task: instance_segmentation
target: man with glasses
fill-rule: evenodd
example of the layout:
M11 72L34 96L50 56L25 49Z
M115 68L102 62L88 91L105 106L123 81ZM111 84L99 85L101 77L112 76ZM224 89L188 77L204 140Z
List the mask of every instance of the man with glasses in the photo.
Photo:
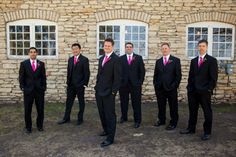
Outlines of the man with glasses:
M29 135L32 131L32 117L31 119L32 107L33 103L35 102L36 107L37 111L37 118L36 123L37 121L37 127L38 131L43 131L44 111L44 99L46 88L46 77L45 66L44 62L41 61L37 59L38 52L36 48L34 47L30 47L28 53L29 57L30 58L26 60L22 62L21 61L19 72L19 78L20 88L23 92L24 98L24 107L25 127L25 132Z
M141 107L141 101L142 85L144 80L145 74L145 69L143 60L141 56L134 53L133 43L129 42L128 41L125 45L125 52L127 53L120 57L122 69L121 79L122 78L121 86L119 91L121 107L121 114L120 123L125 123L128 119L128 113L129 95L131 95L131 100L133 109L134 123L134 128L139 128L142 120Z

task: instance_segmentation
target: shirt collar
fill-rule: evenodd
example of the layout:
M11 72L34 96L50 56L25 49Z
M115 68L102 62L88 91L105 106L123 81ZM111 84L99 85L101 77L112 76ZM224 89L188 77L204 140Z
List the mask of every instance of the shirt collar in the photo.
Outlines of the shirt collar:
M80 55L80 54L76 56L77 61L78 59ZM75 57L75 56L74 55L74 57Z
M111 53L107 54L105 52L105 57L106 55L109 59L111 55L112 55L113 51Z
M169 60L170 54L169 55L163 56L163 61L164 59L165 56L167 60Z
M130 55L132 59L133 56L133 53L129 54L127 54L126 53L127 59Z
M201 56L200 54L199 55L199 60L200 58L200 57L204 58L206 56L206 52L205 54Z
M36 63L37 63L37 59L33 60L34 59L30 59L31 64L32 64L34 60L35 62Z

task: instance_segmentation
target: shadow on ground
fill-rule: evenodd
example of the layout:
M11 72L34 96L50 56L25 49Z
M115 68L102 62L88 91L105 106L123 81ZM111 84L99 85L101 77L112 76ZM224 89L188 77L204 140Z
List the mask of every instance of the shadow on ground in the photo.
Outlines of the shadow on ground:
M177 129L173 131L166 131L164 126L157 128L152 126L156 119L157 107L156 103L146 103L142 105L143 115L143 120L141 128L135 130L133 127L132 108L129 112L129 122L122 124L117 124L117 132L114 144L106 148L100 148L99 144L105 138L97 136L101 131L101 127L96 104L93 102L86 103L86 109L84 117L85 122L80 127L76 126L76 115L78 111L78 104L74 105L71 119L71 123L60 126L55 123L62 118L64 111L64 104L59 104L47 103L45 107L45 132L38 132L35 126L35 106L33 112L33 132L30 136L23 132L23 104L5 105L0 105L0 157L9 157L13 156L20 157L90 157L102 156L113 157L117 156L124 157L147 157L151 156L155 157L164 156L184 156L188 157L193 156L214 156L225 157L235 156L236 152L236 105L230 105L224 104L213 106L214 115L213 132L213 137L210 141L202 142L200 138L202 131L203 115L200 109L199 114L197 130L196 134L192 135L180 135L179 131L186 127L188 116L188 109L186 104L180 104L179 107L180 120ZM117 120L120 115L120 110L117 103Z

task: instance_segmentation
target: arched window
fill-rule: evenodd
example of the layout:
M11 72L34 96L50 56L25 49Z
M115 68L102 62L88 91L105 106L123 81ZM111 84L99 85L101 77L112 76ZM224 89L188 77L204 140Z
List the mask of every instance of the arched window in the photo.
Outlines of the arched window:
M109 20L111 21L107 21L98 23L97 28L97 55L98 57L104 54L103 47L103 42L105 38L112 38L115 42L114 50L116 54L121 55L125 54L125 43L128 42L132 42L134 45L134 52L146 58L148 57L148 47L147 49L148 43L148 25L145 23L137 21L129 20Z
M32 19L29 19L25 20L20 20L12 22L7 23L6 29L7 31L7 50L9 58L24 58L28 55L28 51L29 47L36 47L38 50L38 56L44 58L53 58L57 57L58 52L57 35L57 27L56 23L44 20Z
M224 23L216 22L198 22L200 23L189 24L187 27L187 35L186 39L187 39L186 45L187 51L187 56L191 58L197 56L198 54L198 48L197 44L199 40L204 39L208 40L208 54L213 56L220 60L232 60L234 56L235 33L235 27L232 25Z

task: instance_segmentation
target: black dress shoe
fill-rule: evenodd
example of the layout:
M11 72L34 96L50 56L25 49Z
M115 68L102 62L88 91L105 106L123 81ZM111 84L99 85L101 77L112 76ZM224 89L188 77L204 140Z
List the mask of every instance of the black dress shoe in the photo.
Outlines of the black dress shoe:
M110 145L113 144L113 141L106 140L104 141L100 144L101 147L105 147Z
M28 134L32 133L32 129L26 128L24 128L25 133Z
M167 130L174 130L176 127L176 125L171 125L171 124L167 126L166 129Z
M159 121L155 123L154 126L157 127L162 126L160 125L165 125L165 123Z
M104 131L98 135L101 136L107 136L109 134Z
M77 125L81 125L83 123L83 119L82 121L80 120L81 121L77 121Z
M57 124L62 125L60 124L68 123L71 121L69 120L63 120L65 119L58 121Z
M135 123L134 126L134 128L139 128L140 127L140 123Z
M121 118L119 122L119 123L123 124L121 123L127 122L127 119L125 119Z
M41 132L45 130L42 128L38 128L38 132L39 131Z
M196 132L194 130L186 129L181 131L180 130L180 134L194 134Z
M201 140L206 141L206 140L210 140L211 136L210 134L204 134L201 138Z

